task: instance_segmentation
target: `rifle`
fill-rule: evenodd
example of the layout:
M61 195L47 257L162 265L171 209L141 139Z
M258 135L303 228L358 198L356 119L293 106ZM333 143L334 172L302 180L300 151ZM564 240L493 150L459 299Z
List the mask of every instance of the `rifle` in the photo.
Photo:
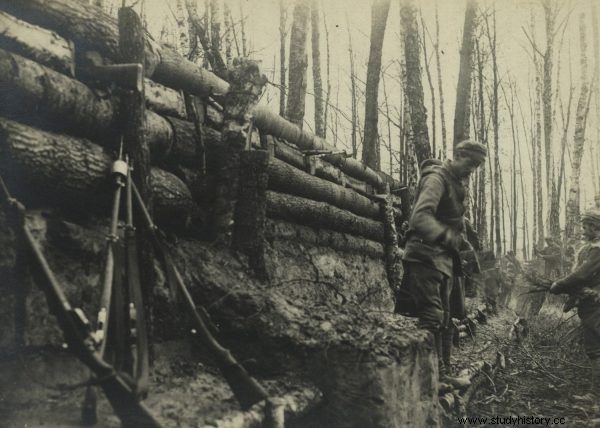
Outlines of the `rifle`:
M154 223L140 195L136 185L132 182L133 191L144 217L152 243L157 253L161 258L166 277L171 286L176 288L183 300L183 306L195 329L196 336L211 353L216 363L243 410L247 410L255 404L268 398L268 393L245 369L235 358L228 349L223 347L215 338L211 332L217 330L210 321L207 311L201 306L196 305L171 257L168 249L159 235L159 229Z
M9 220L19 237L24 250L31 258L31 272L35 283L44 292L49 308L56 318L65 338L68 347L95 375L98 383L103 390L113 409L124 425L128 427L142 427L161 428L160 424L143 404L139 402L129 381L119 373L109 364L102 359L96 351L96 345L94 337L90 332L89 323L81 309L72 307L55 277L46 259L26 224L25 213L25 207L16 199L11 196L1 176L0 177L0 201L7 206Z

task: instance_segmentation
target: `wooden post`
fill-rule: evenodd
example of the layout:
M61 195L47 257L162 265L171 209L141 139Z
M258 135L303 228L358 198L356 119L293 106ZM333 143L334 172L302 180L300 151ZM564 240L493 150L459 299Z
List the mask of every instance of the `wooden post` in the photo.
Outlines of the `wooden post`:
M152 216L153 210L153 202L151 190L150 159L150 150L144 135L145 123L145 101L144 86L143 81L138 90L124 91L122 96L121 117L123 128L123 140L125 152L129 155L133 165L132 178L137 187L146 207ZM139 269L144 305L144 311L138 310L138 317L143 324L145 315L147 338L142 338L143 332L138 331L141 340L151 339L153 335L152 321L153 291L156 281L153 269L154 261L151 243L147 232L144 227L138 227L136 232L139 266L144 268ZM119 49L122 63L138 63L143 70L145 58L145 37L141 19L131 7L121 7L118 13L119 39ZM135 224L143 225L141 210L135 212L136 218ZM146 354L144 360L137 363L146 366L149 358Z
M246 148L251 124L249 112L256 104L266 82L266 77L261 74L256 63L246 59L235 60L233 69L229 71L229 79L231 83L231 89L223 99L224 117L222 135L222 149L215 160L216 167L215 182L215 202L212 215L212 229L214 233L213 238L229 242L234 220L234 211L238 196L239 183L240 155Z
M389 185L385 185L385 198L381 203L381 214L384 227L384 248L386 272L390 288L395 292L399 289L402 277L401 254L398 242L398 236L396 228L392 193L391 195Z
M233 242L235 247L239 249L248 256L250 265L259 278L267 279L264 251L264 236L266 217L266 194L268 179L268 167L271 156L267 150L243 151L240 157L240 181L238 199L235 209Z

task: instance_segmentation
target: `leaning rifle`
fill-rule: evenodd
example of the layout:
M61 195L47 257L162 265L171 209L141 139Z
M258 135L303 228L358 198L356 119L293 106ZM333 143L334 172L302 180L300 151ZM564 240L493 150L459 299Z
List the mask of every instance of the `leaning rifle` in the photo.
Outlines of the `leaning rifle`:
M69 349L94 373L98 384L103 390L113 409L122 422L123 426L130 427L141 427L160 428L160 424L143 404L139 402L130 383L109 364L100 357L96 350L96 344L93 336L90 332L89 324L81 309L72 307L54 275L46 259L26 224L25 215L25 207L17 200L11 196L4 182L0 176L0 201L8 207L9 220L20 237L23 248L31 258L31 271L34 281L44 293L49 307L51 311L57 319Z
M196 305L171 257L168 249L163 243L158 230L151 217L135 184L132 182L133 191L147 225L153 246L161 259L165 271L165 275L170 285L175 287L183 299L183 306L194 327L197 337L210 352L220 370L243 410L247 410L255 404L268 398L268 394L258 381L249 375L245 369L235 358L228 349L220 345L211 332L215 328L210 321L206 310L201 306Z

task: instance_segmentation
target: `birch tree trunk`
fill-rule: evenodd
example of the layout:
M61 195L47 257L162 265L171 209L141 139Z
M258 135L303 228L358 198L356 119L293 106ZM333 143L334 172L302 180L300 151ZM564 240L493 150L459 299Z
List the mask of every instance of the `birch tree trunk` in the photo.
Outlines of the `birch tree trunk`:
M378 95L381 66L382 49L389 9L391 0L374 0L371 11L371 24L370 47L365 94L365 113L364 136L362 155L362 161L368 166L376 170L380 170L380 151L378 135Z
M584 147L587 116L589 109L589 85L587 73L587 48L585 18L585 14L581 13L579 17L580 41L580 50L581 88L576 113L574 144L571 169L571 179L566 210L567 210L566 234L567 239L574 238L578 235L579 229L580 199L580 180L581 164Z
M292 122L302 128L305 111L305 102L307 83L307 67L308 63L306 49L308 21L310 12L310 8L307 0L297 0L294 7L292 28L290 38L288 95L286 111L287 118Z

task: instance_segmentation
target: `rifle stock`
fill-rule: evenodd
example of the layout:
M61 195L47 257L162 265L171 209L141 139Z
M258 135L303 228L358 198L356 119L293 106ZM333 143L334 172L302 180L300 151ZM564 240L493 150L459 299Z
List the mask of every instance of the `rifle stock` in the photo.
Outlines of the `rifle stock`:
M21 237L20 242L23 248L31 258L31 272L36 285L44 292L49 308L57 320L69 348L95 375L115 412L125 427L161 428L161 425L144 405L137 400L131 387L124 379L121 374L117 373L112 366L104 361L96 352L94 339L89 330L89 324L79 309L72 307L57 281L35 239L25 223L25 207L10 196L0 176L1 197L3 202L8 204L10 216L16 233Z

